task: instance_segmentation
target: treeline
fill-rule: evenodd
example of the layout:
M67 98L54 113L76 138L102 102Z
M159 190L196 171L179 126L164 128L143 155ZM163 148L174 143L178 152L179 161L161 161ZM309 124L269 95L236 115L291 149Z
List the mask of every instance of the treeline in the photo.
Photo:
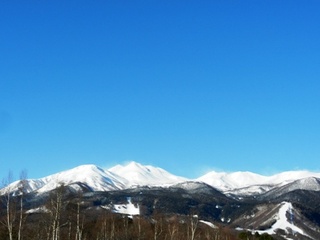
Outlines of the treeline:
M43 205L39 208L26 210L21 203L22 195L17 196L7 195L1 197L1 215L0 240L26 239L31 240L35 239L40 240L113 240L145 239L147 240L182 239L188 240L205 239L227 239L231 240L236 239L229 229L221 227L214 228L200 221L196 215L185 216L175 215L169 215L155 212L150 216L131 216L114 213L110 210L97 206L88 206L82 202L81 195L71 198L65 196L65 188L61 186L46 197ZM25 205L29 204L25 201L22 201Z

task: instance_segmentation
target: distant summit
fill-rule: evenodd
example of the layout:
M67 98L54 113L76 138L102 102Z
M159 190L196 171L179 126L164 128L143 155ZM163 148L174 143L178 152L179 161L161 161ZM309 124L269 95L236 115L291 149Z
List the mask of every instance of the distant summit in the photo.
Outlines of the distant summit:
M138 186L145 185L152 186L156 185L173 184L179 182L186 181L186 178L176 176L160 168L147 165L143 165L139 163L133 161L125 165L117 165L107 170L125 179L127 181L123 183L125 183L126 187Z

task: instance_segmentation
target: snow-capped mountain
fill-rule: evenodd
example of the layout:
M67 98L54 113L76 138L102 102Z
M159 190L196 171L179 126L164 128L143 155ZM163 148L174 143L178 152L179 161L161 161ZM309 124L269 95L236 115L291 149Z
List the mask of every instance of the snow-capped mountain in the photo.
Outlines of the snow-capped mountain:
M143 165L136 162L131 162L125 165L117 165L109 169L103 169L94 165L84 165L65 171L60 172L40 179L30 179L23 182L23 187L25 192L38 192L36 193L46 192L56 188L60 185L73 185L72 187L76 187L76 183L80 183L84 185L92 191L104 191L117 190L131 188L138 186L159 186L170 185L188 181L203 182L228 195L236 195L241 196L265 193L275 188L279 188L288 184L295 182L295 187L299 183L295 181L301 180L304 184L300 183L299 189L310 189L310 185L314 186L314 180L311 185L311 180L307 181L302 179L313 178L320 179L320 173L305 171L294 171L284 172L270 176L265 176L249 172L235 172L231 173L221 172L210 172L196 179L192 180L182 177L174 175L158 167L147 165ZM22 188L22 181L16 181L0 191L0 194L7 190L15 192Z
M57 187L62 184L68 185L79 182L85 184L94 191L101 191L116 190L124 188L123 182L123 178L122 180L121 177L117 176L110 172L98 167L94 165L81 165L81 166L49 176L44 178L45 185L41 188L36 191L41 192L45 192L53 189Z
M305 190L316 191L320 191L320 179L315 177L306 177L308 178L299 179L289 183L285 185L276 187L269 191L264 194L263 197L275 198L286 193L291 192L297 190Z
M307 171L292 171L284 172L270 176L265 176L249 172L235 172L231 173L219 172L212 171L197 179L198 181L202 181L226 193L230 193L242 195L259 194L263 193L270 190L275 187L280 187L295 181L311 177L320 178L320 173L311 172Z
M172 184L185 181L188 179L176 176L160 168L151 166L145 166L135 162L131 162L126 165L117 165L107 170L98 167L94 165L82 165L72 169L64 171L39 179L29 179L22 181L24 182L18 181L14 182L7 187L1 190L0 194L7 190L11 192L17 192L23 186L25 192L32 192L43 193L54 189L61 185L71 185L75 183L80 183L85 185L93 191L106 191L124 189L140 185L155 186ZM76 188L76 185L72 186Z
M133 161L126 165L117 165L107 170L121 177L126 180L124 183L126 187L130 187L139 185L143 185L154 186L159 185L172 184L180 182L187 181L187 179L182 177L176 176L160 168L151 166L149 165L145 166Z
M117 175L113 173L98 167L94 165L82 165L75 168L65 171L60 172L46 177L38 179L28 179L23 181L16 181L0 191L2 193L8 190L11 192L19 192L23 184L24 191L28 193L31 192L43 193L54 189L58 187L63 184L65 186L74 184L75 183L81 183L85 185L93 191L105 191L116 190L124 188L124 184L123 184L126 180Z
M232 172L234 173L218 172L212 171L198 178L197 180L200 181L204 182L222 191L226 191L241 188L247 187L253 185L261 185L267 182L267 177L253 173L249 172Z

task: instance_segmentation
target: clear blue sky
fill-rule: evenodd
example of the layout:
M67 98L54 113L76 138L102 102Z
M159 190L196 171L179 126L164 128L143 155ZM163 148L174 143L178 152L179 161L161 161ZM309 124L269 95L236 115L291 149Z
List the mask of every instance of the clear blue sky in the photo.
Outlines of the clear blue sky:
M85 164L92 163L102 167L108 167L130 160L161 167L175 174L187 177L198 177L207 170L248 171L265 174L288 170L306 169L320 171L320 1L200 1L74 1L5 1L0 6L0 179L7 175L10 169L17 178L21 169L26 169L30 178L36 178Z

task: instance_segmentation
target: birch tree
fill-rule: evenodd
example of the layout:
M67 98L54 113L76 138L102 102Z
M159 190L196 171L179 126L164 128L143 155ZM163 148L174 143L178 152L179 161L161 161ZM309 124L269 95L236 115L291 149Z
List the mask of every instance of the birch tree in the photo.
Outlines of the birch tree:
M168 227L167 227L169 235L169 239L172 240L176 239L176 236L179 230L179 223L177 217L174 217L172 220L167 223Z
M24 209L23 203L24 197L24 195L26 191L26 184L27 174L26 170L23 170L20 174L20 183L19 187L20 201L20 212L19 216L18 233L18 240L21 240L22 238L23 219Z
M76 240L82 240L83 234L84 221L85 217L83 213L82 214L81 209L82 193L80 190L77 195L78 196L76 204Z
M159 213L155 213L153 216L152 223L153 221L153 239L156 240L158 239L163 232L163 216Z
M3 192L3 198L4 202L3 202L5 209L5 218L1 221L3 225L7 228L9 240L13 240L13 226L15 221L16 215L16 210L14 204L15 206L13 199L13 190L11 186L10 188L10 183L12 183L13 179L13 175L11 171L9 171L7 178L3 178L3 187L4 185Z
M62 211L63 195L65 191L65 186L62 184L54 190L52 192L50 195L47 207L50 213L51 219L51 239L54 240L59 240L60 238L61 215Z
M191 214L189 218L189 227L188 225L189 230L188 232L189 238L190 240L194 240L195 238L195 234L198 227L199 219L198 220L198 215L194 214Z

